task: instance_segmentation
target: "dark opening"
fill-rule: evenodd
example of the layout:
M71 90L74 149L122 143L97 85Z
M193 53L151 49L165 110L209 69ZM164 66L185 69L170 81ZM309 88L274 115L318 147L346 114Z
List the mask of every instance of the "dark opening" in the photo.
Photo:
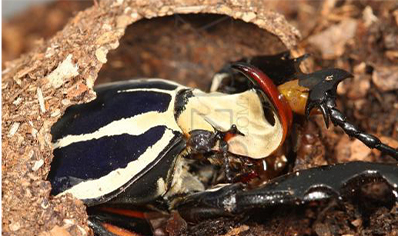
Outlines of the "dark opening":
M243 57L256 55L273 54L287 50L281 41L274 35L252 24L223 15L209 14L186 14L140 20L127 28L125 35L120 42L120 46L115 50L108 52L108 61L100 71L97 84L102 83L137 78L161 78L173 80L188 86L207 89L213 74L219 70L226 62L238 60Z

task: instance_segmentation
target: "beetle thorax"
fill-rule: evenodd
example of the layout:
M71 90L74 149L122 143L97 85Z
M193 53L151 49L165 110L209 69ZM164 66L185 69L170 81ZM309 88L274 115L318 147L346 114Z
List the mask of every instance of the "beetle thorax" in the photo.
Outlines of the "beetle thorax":
M266 101L262 101L255 90L249 90L242 93L234 94L227 94L215 92L211 93L205 93L199 90L192 90L193 96L189 97L184 109L178 117L177 122L184 133L188 135L190 131L197 130L205 130L213 132L217 131L226 131L230 129L232 125L236 125L238 129L244 136L238 135L228 140L228 151L234 154L256 158L262 158L267 156L278 148L282 139L282 126L274 109L264 109L265 106L273 107ZM266 119L266 115L272 119ZM213 148L217 150L217 145Z

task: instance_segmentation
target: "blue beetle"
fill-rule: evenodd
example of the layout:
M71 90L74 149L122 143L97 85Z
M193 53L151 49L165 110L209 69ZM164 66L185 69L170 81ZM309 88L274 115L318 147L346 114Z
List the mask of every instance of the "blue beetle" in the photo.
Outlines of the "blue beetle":
M359 139L370 147L378 149L398 159L398 152L371 135L361 132L346 120L345 116L335 108L336 89L339 82L352 75L340 69L327 69L304 75L297 66L307 56L291 59L285 55L265 56L246 59L223 68L214 78L209 93L162 79L143 79L119 82L96 87L97 98L89 103L70 107L59 121L52 127L54 158L48 178L52 185L52 195L70 194L80 199L89 207L104 204L142 206L160 199L168 201L182 195L185 197L167 207L180 209L185 218L195 218L194 205L212 209L212 214L217 215L241 212L245 209L285 202L316 200L316 197L308 198L314 184L305 181L305 177L295 178L290 174L274 182L280 182L280 189L265 186L253 191L245 190L244 185L238 183L217 188L204 184L199 177L186 171L187 157L192 155L215 156L225 164L225 182L236 182L229 166L230 156L252 160L264 158L280 150L289 133L293 118L292 112L309 116L314 108L318 108L328 126L329 120L343 128L346 133ZM330 174L340 168L343 179L335 186L324 181L324 185L337 191L352 176L371 176L362 173L372 169L381 175L396 170L397 166L371 165L355 163L344 167L331 168ZM385 180L393 186L398 180L386 175ZM318 175L329 171L309 170L308 175ZM291 191L300 184L305 191ZM239 201L225 205L230 200L237 197ZM96 232L102 232L101 226L95 225ZM260 196L268 196L267 200L259 201ZM330 197L324 193L319 199Z

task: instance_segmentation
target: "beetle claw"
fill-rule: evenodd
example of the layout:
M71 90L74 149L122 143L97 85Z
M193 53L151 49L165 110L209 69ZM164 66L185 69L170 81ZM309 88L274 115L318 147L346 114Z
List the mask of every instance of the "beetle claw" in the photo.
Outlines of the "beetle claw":
M306 108L306 115L307 119L308 119L312 110L313 109L317 107L319 107L318 108L322 114L324 119L325 125L328 129L329 128L330 118L329 112L326 104L323 103L318 105L312 104Z

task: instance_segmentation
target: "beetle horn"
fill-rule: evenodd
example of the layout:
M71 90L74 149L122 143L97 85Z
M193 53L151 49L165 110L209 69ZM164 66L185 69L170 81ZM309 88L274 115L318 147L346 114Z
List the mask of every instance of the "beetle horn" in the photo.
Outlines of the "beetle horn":
M233 64L232 67L234 69L246 76L254 85L256 87L266 95L272 103L277 111L283 127L284 132L282 142L283 143L291 126L293 119L293 114L291 109L284 96L280 96L278 89L270 78L259 69L251 65L246 63L239 62Z

